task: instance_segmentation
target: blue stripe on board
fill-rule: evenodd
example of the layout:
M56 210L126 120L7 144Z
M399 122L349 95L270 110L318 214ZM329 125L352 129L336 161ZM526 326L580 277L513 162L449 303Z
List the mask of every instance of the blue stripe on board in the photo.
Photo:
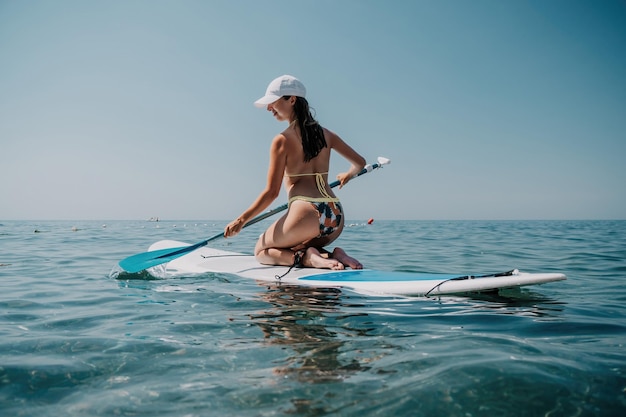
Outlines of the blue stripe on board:
M386 282L409 281L437 281L458 278L464 275L423 273L418 273L391 271L367 270L346 270L303 277L299 280L329 281L338 282Z

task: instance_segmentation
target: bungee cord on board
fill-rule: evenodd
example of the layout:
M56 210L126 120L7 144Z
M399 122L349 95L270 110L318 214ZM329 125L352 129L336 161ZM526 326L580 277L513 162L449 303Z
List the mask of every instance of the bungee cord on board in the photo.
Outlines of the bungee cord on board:
M436 285L423 295L428 298L432 292L437 289L444 284L448 282L454 281L458 281L470 279L482 278L495 277L510 276L518 274L520 270L515 269L500 273L489 274L477 276L469 275L461 276L445 280Z

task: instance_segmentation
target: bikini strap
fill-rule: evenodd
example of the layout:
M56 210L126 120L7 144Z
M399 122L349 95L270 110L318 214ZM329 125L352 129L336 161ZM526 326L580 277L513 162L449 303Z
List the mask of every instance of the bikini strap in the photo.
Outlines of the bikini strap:
M286 177L299 177L315 175L316 183L318 190L324 199L331 199L331 201L335 198L330 195L326 190L325 186L326 186L323 175L327 175L329 172L314 172L316 173L293 174L289 175L285 174Z
M325 186L325 182L322 173L316 173L316 182L318 189L318 190L323 197L331 199L334 198L326 191Z
M316 175L321 175L328 174L328 172L324 172L320 173L316 172L315 173L311 173L293 174L285 174L286 177L298 177Z

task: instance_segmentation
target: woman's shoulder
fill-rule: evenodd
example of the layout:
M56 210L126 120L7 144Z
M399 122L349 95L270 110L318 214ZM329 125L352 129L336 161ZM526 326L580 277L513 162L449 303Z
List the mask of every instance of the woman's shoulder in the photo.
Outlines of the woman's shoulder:
M286 152L290 154L298 153L302 153L300 141L298 137L294 135L289 132L281 132L273 138L271 147L275 150L282 151Z
M334 132L327 128L323 127L324 137L326 141L328 146L332 148L334 144L337 140L341 140L341 138Z
M329 129L325 127L322 127L322 129L325 135L330 135L337 136L334 132Z

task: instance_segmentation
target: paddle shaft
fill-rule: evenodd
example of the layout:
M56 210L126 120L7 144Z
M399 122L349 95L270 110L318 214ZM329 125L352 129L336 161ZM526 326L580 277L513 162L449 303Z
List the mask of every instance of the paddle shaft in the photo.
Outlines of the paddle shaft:
M287 209L288 207L288 202L267 212L257 216L245 224L242 229L262 221L271 216ZM185 250L185 252L191 251L204 246L208 244L208 243L221 237L223 237L223 233L219 233L201 242L199 242L186 248L179 249L181 250L190 248L190 250ZM383 164L377 163L372 165L368 165L352 178L355 178L380 167ZM336 180L330 184L330 188L334 188L340 185L340 181Z
M189 246L176 248L164 249L137 254L121 260L118 264L126 271L132 273L138 272L157 265L165 263L184 255L206 245L210 242L224 236L223 232L205 240ZM278 207L260 215L254 218L245 224L243 228L253 225L271 216L288 208L288 204L284 204ZM379 162L365 167L357 174L353 178L360 176L390 162L387 158L378 157ZM330 184L331 189L341 184L338 180Z

